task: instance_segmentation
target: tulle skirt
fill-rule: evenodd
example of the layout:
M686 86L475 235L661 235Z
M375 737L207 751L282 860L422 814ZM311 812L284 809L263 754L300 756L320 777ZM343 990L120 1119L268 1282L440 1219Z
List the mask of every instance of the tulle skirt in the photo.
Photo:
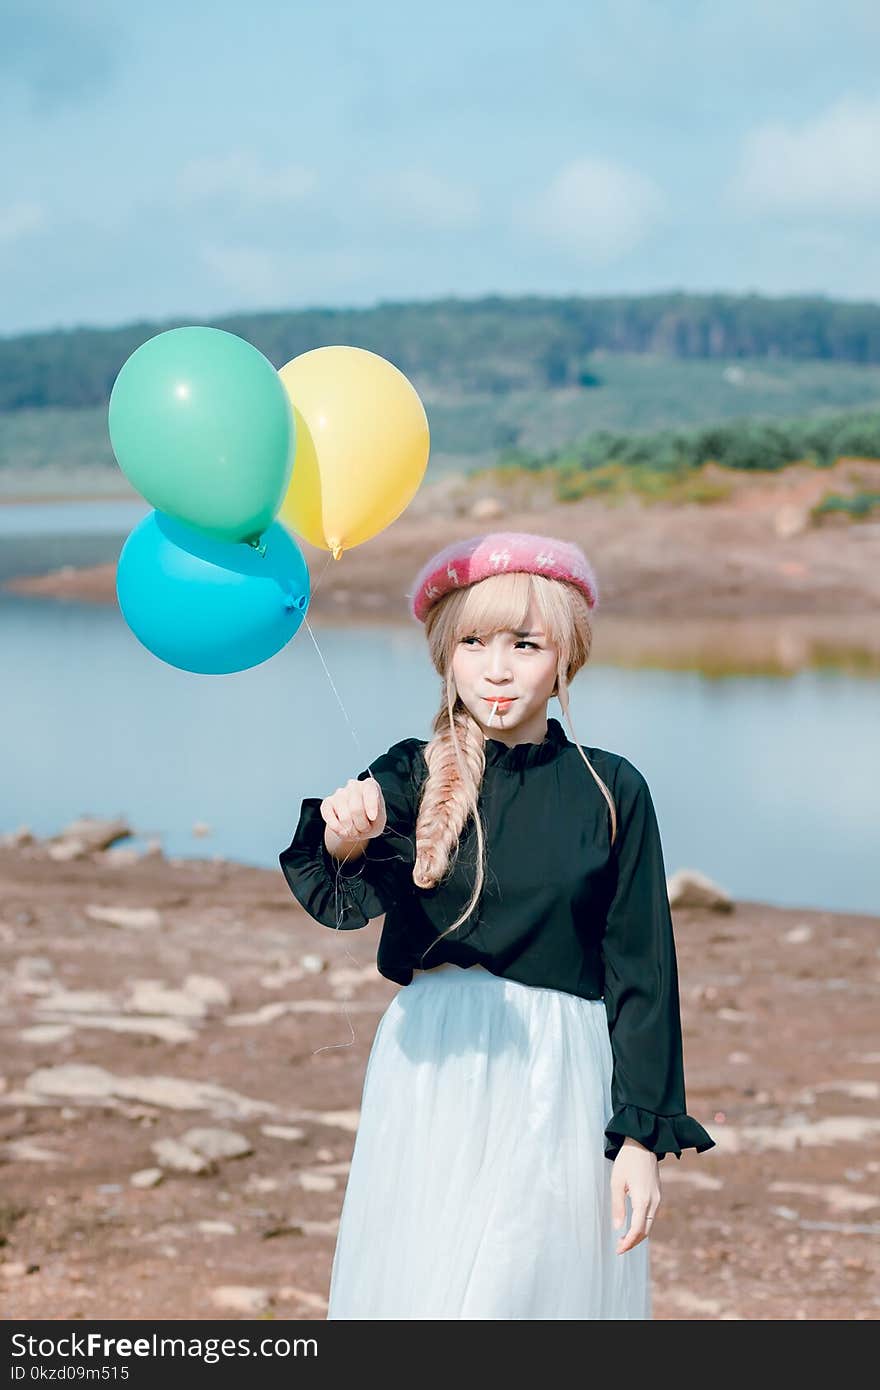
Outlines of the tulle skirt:
M332 1267L327 1319L568 1319L651 1319L649 1238L620 1255L615 1248L622 1233L612 1229L610 1186L612 1163L604 1155L604 1128L611 1115L612 1054L604 1003L500 978L482 968L443 965L415 974L412 984L400 989L380 1019L366 1068L361 1110ZM632 1215L626 1196L626 1230Z

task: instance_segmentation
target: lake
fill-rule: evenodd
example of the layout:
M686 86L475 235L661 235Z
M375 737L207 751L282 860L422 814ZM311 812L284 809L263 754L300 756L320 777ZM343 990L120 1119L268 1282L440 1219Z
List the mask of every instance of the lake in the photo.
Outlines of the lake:
M196 676L168 667L148 653L131 634L117 608L20 596L0 591L4 721L0 742L0 832L26 825L42 838L81 814L125 817L141 838L159 837L168 856L223 857L272 868L295 828L302 796L326 796L400 738L428 737L440 687L418 628L310 625L333 684L305 625L282 653L251 671L220 677ZM781 905L880 913L877 831L880 778L880 680L874 670L801 669L781 676L730 672L707 658L707 672L635 668L591 661L572 686L572 715L582 743L623 753L648 778L661 826L667 873L686 866L705 873L733 896ZM148 508L125 501L0 507L0 578L116 559L126 534ZM197 821L211 828L206 838L192 833ZM562 718L555 699L548 712Z

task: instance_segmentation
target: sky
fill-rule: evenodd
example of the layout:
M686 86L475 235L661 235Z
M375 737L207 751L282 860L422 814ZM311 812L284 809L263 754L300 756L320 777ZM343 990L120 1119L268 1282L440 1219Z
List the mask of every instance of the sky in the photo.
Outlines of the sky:
M606 295L673 291L824 295L855 301L880 301L880 7L875 0L727 0L545 0L533 6L510 0L373 0L369 3L153 0L146 7L101 0L0 0L0 334L171 319L200 322L238 312L500 295Z

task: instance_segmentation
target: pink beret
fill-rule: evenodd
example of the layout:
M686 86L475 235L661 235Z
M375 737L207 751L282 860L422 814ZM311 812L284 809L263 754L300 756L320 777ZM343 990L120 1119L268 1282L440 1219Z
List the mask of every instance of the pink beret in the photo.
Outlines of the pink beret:
M598 588L594 572L583 551L574 543L531 533L499 531L456 542L439 551L423 565L416 577L411 602L411 611L414 618L423 623L432 605L451 590L467 587L489 576L505 571L535 573L574 584L584 594L591 609L598 604Z

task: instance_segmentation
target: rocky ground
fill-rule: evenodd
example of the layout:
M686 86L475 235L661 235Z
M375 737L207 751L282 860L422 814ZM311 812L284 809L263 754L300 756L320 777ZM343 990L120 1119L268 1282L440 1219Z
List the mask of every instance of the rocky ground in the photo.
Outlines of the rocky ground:
M323 1318L338 1215L356 1128L364 1070L376 1023L397 989L374 970L379 921L361 933L331 934L301 911L280 874L218 860L176 861L67 838L48 846L22 836L0 847L0 948L4 1046L0 1074L0 1288L6 1318ZM730 910L676 908L689 1108L717 1140L717 1148L660 1164L664 1195L652 1242L655 1317L662 1319L877 1319L880 1306L875 1240L880 1230L880 1159L877 917L735 902ZM878 487L876 474L838 467L835 478L796 468L769 479L739 478L729 499L709 506L566 504L446 483L424 491L382 537L333 561L304 544L312 578L311 622L404 622L412 576L432 550L456 537L501 526L575 539L594 561L601 589L593 659L671 664L731 660L742 670L828 661L873 670L880 668L880 522L808 519L817 490ZM14 581L7 587L31 595L115 603L113 565Z
M357 1124L365 1064L378 1018L397 990L373 966L380 920L360 933L333 934L303 913L279 873L216 860L166 861L157 848L141 856L124 848L92 849L73 835L55 845L24 841L0 848L0 949L4 1038L0 1102L0 1159L2 1167L0 1286L7 1319L323 1318L338 1217ZM876 917L735 903L730 911L676 908L689 1109L717 1139L716 1149L660 1164L663 1201L651 1241L656 1317L660 1319L877 1319L880 1307L875 1248L880 1222Z

